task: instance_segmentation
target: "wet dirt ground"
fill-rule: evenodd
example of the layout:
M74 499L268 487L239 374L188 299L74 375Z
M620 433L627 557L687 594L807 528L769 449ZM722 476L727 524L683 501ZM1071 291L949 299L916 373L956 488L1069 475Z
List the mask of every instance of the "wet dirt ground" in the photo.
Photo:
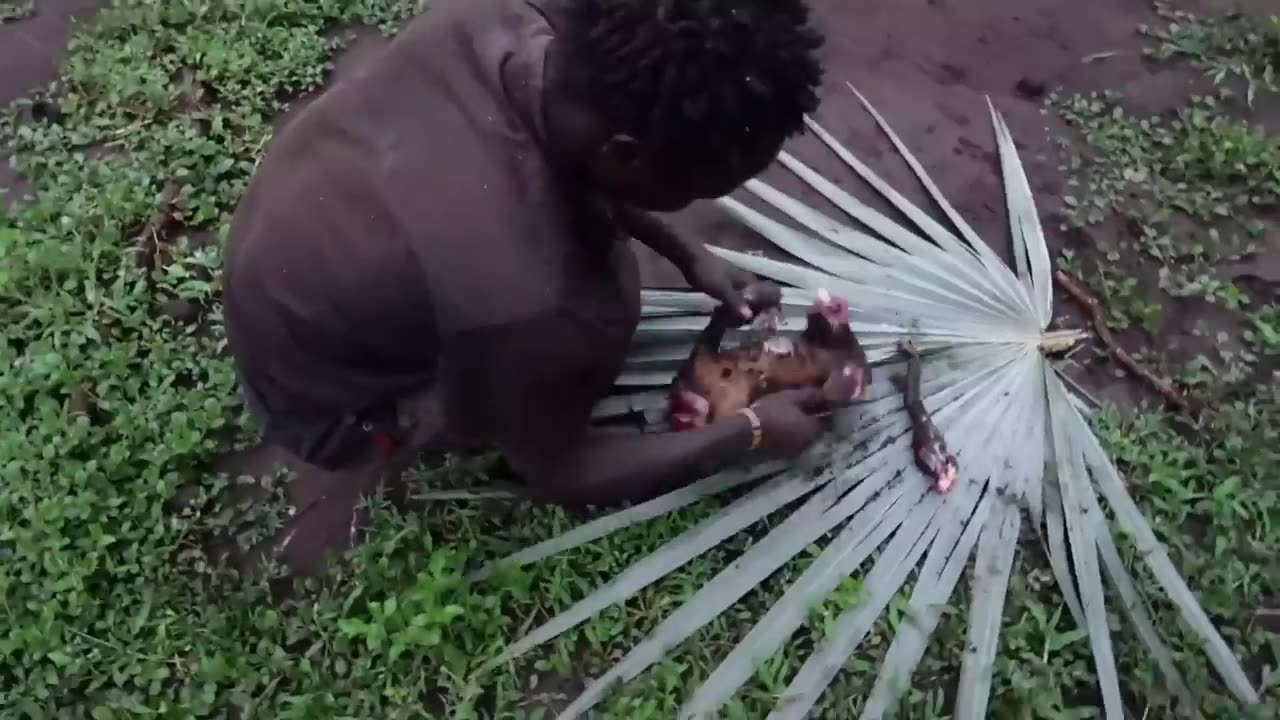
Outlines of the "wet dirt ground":
M1008 257L1009 235L987 97L1005 117L1017 142L1054 252L1066 242L1089 243L1093 239L1079 234L1070 240L1056 228L1063 183L1052 139L1069 131L1042 108L1046 92L1119 91L1133 110L1150 114L1169 113L1205 82L1197 71L1144 61L1136 26L1157 21L1149 0L895 0L891 2L812 1L816 22L828 39L822 54L826 71L822 106L814 118L913 202L932 209L919 185L845 84L855 85L880 111L959 211L998 252ZM46 0L33 17L0 25L0 103L55 80L69 29L92 13L97 0ZM672 224L685 233L723 247L763 251L767 244L708 202L671 217ZM814 168L874 205L878 199L812 134L794 139L787 149ZM1280 236L1272 232L1259 256L1224 271L1273 292L1280 264ZM376 32L345 28L349 40L333 75L338 81L376 55L388 41ZM676 269L643 247L636 247L647 287L681 287L685 284ZM765 172L766 181L838 217L836 212L779 166ZM1266 10L1270 0L1201 0L1178 5L1201 14L1233 9ZM1195 348L1184 327L1198 322L1193 308L1155 341L1169 346ZM1114 385L1114 376L1104 371L1086 379L1087 385L1124 404L1136 397ZM0 162L0 188L9 189L10 202L25 190L22 181ZM1263 125L1280 123L1280 106L1259 109ZM302 98L280 117L278 127L310 98ZM1078 319L1064 300L1058 309ZM1116 232L1104 225L1097 233Z
M1166 112L1182 104L1201 76L1190 69L1161 67L1143 60L1137 26L1155 21L1149 0L985 0L976 3L953 0L901 0L891 3L849 3L842 0L812 0L817 26L826 33L824 99L815 119L914 203L931 209L919 184L845 84L853 84L878 109L959 211L998 252L1008 255L1009 236L993 132L985 97L989 98L1011 127L1047 229L1054 229L1062 183L1051 139L1068 131L1062 124L1042 111L1045 94L1057 90L1067 93L1117 89L1150 115ZM678 227L732 248L758 248L759 240L730 221L714 206L696 207L674 219ZM873 198L847 168L811 134L795 139L788 148L807 164L867 199ZM767 170L764 179L820 208L829 208L781 167ZM681 285L675 269L645 253L646 279L656 285ZM1236 7L1238 3L1204 2L1181 5L1194 12ZM1063 243L1061 233L1049 232L1051 250Z
M1070 131L1042 109L1046 93L1116 90L1132 110L1155 116L1172 111L1205 82L1197 71L1145 62L1135 27L1157 21L1147 0L811 0L818 27L826 34L824 100L815 119L913 202L931 209L921 187L844 83L855 85L879 110L963 216L1002 255L1008 256L1009 234L987 98L1002 112L1017 142L1054 252L1065 244L1087 244L1099 238L1059 233L1057 216L1063 185L1053 139ZM68 34L78 22L88 22L101 0L44 0L33 17L0 25L0 105L56 80ZM713 244L744 250L765 250L768 245L708 203L671 217L678 230ZM807 164L874 205L874 195L813 135L796 138L787 148ZM1272 293L1280 279L1280 233L1272 232L1258 257L1223 271ZM1126 405L1149 396L1132 381L1118 379L1109 365L1089 364L1079 377L1094 394ZM335 67L334 79L339 81L376 56L388 40L369 29L345 28L349 40ZM1195 352L1204 342L1190 333L1198 318L1213 317L1202 308L1186 307L1178 315L1181 319L1154 338L1124 337L1127 345L1151 344ZM256 447L222 457L214 471L262 476L285 459L270 448ZM637 247L647 287L684 287L678 271L652 252ZM1198 14L1234 9L1275 11L1275 0L1202 0L1178 5ZM766 181L833 215L838 214L781 167L765 172ZM28 188L0 156L0 203L16 201ZM1258 109L1262 123L1272 128L1280 124L1280 104ZM277 119L279 128L312 98L301 98ZM1078 327L1081 315L1062 298L1057 307ZM1121 232L1104 225L1096 234Z
M30 91L41 88L58 79L65 52L68 36L78 22L88 19L101 4L101 0L45 0L38 4L34 13L22 18L0 24L0 106L7 105ZM4 207L18 200L28 192L29 186L13 172L7 161L0 155L0 207Z

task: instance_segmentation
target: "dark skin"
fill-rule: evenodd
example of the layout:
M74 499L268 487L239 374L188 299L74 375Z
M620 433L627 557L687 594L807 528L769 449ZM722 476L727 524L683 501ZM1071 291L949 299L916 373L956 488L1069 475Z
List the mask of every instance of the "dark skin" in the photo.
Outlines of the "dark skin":
M546 98L545 113L550 157L571 183L577 185L585 196L603 196L614 208L621 229L668 259L683 273L691 287L736 310L736 324L743 324L768 307L752 305L744 293L752 279L698 246L678 237L647 211L666 212L678 210L697 200L726 195L767 166L782 144L738 167L679 168L649 153L639 139L617 132L587 107L552 93ZM647 499L676 488L747 455L754 435L750 420L740 415L721 419L689 432L633 435L604 435L585 431L577 440L546 448L539 458L512 459L526 474L535 493L548 500L565 504L600 504ZM754 407L762 429L761 452L776 459L796 457L818 440L824 427L818 416L828 411L827 403L817 387L767 395Z
M678 431L694 429L752 406L763 397L782 390L819 387L829 407L842 407L863 398L869 377L865 355L848 323L847 304L841 299L821 293L807 317L807 327L794 341L776 337L767 341L749 343L728 350L720 347L725 333L734 321L733 314L722 306L715 313L673 382L671 392L671 427ZM780 296L777 286L763 283L747 288L748 301L767 305L776 305Z
M912 424L912 448L918 467L932 479L935 488L940 492L948 492L958 476L958 461L948 450L944 438L932 421L922 401L921 384L922 373L920 356L910 341L902 341L898 347L907 357L907 375L895 375L892 380L904 395L904 403Z
M775 146L761 150L756 156L717 168L685 168L649 153L640 139L614 130L604 118L577 102L549 90L544 112L550 155L565 174L588 195L604 196L616 209L616 220L623 231L670 261L683 274L690 286L737 310L745 323L755 316L742 294L753 278L707 251L700 243L692 243L673 232L666 224L649 213L675 213L696 201L723 197L768 167L783 145L780 140ZM556 88L557 58L547 63L548 88Z

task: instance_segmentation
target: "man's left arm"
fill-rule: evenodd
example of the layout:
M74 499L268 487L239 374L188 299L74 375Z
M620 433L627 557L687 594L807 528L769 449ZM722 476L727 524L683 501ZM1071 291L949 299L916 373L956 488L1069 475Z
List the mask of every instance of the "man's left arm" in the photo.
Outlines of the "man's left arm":
M691 275L695 264L705 257L711 257L710 253L703 247L687 241L674 232L667 224L650 214L633 208L623 207L618 212L618 219L623 231L671 262L686 278L692 284Z
M744 291L754 282L752 276L709 252L705 247L682 238L658 218L633 208L622 207L618 212L618 222L624 232L664 257L678 269L692 288L736 309L744 322L752 318L754 313Z

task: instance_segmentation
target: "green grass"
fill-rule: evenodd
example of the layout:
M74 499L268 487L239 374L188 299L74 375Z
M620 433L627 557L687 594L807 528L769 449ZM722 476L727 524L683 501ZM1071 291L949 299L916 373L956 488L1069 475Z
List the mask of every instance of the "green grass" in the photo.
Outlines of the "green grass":
M0 221L0 403L15 419L0 440L0 718L227 718L294 718L537 717L572 698L583 675L599 674L759 535L749 532L510 667L477 678L474 669L535 623L576 600L718 507L709 501L473 588L461 583L462 570L573 526L580 517L520 503L448 503L405 516L378 502L370 542L287 602L271 603L271 578L245 583L206 559L204 548L215 540L246 545L269 531L285 511L276 479L262 480L273 501L242 509L225 502L235 479L211 477L203 469L217 450L252 435L237 398L219 321L219 241L282 103L321 84L340 41L327 29L358 22L392 28L414 3L389 0L257 0L232 10L197 0L122 0L74 43L61 86L51 97L17 105L0 126L0 141L38 192L37 200ZM1269 697L1274 704L1279 659L1256 628L1263 601L1280 605L1280 528L1276 527L1277 408L1262 399L1223 405L1219 424L1192 434L1160 414L1103 415L1101 424L1139 499L1207 608L1257 674L1270 667ZM1087 718L1095 699L1089 649L1067 613L1030 537L1015 570L997 667L993 718ZM1105 118L1078 106L1081 121L1137 155L1098 164L1107 152L1091 152L1089 170L1118 183L1113 167L1145 168L1157 191L1211 217L1235 184L1257 178L1276 156L1274 141L1203 116L1149 130L1107 109ZM801 558L714 622L662 663L613 694L600 709L609 718L666 718L811 558ZM945 615L903 706L903 718L945 718L965 637L962 595ZM854 577L813 610L805 629L726 710L726 718L758 718L841 608L856 602L863 588ZM824 698L823 717L857 712L906 602L902 596ZM1121 669L1135 717L1164 717L1167 698L1134 637L1118 632ZM1166 607L1154 607L1210 718L1240 717ZM1240 304L1253 355L1275 357L1279 327L1275 305ZM486 460L458 460L422 480L442 487L483 481ZM1113 214L1121 191L1104 184L1075 191L1079 206ZM1183 256L1154 239L1141 248L1148 262L1181 267ZM143 230L164 215L172 216L157 258L140 264L138 254L158 251ZM162 313L176 298L199 310L199 324L171 319ZM182 512L171 507L177 489L194 481L201 492Z
M1085 278L1100 298L1114 328L1143 330L1149 346L1139 349L1189 391L1210 402L1220 395L1247 396L1257 391L1275 400L1268 369L1275 362L1275 291L1241 284L1223 270L1266 251L1267 238L1276 232L1273 216L1280 204L1280 137L1251 121L1253 103L1261 96L1275 102L1275 75L1280 63L1280 25L1276 19L1237 15L1203 19L1159 4L1166 25L1141 29L1155 44L1149 54L1171 62L1186 62L1208 74L1216 85L1213 94L1189 97L1176 112L1150 117L1133 113L1119 94L1107 92L1083 96L1051 96L1048 106L1076 131L1076 137L1059 139L1067 179L1062 228L1083 241L1069 242L1058 262ZM1212 319L1192 330L1203 350L1165 358L1160 347L1178 315L1190 312Z
M1202 17L1177 9L1167 2L1156 2L1158 13L1168 23L1156 28L1144 27L1139 30L1159 43L1148 54L1159 59L1188 58L1217 84L1229 79L1243 79L1246 84L1246 101L1250 106L1259 90L1280 91L1280 15L1264 19L1247 14L1233 13L1219 17Z
M1220 100L1213 97L1195 98L1173 118L1137 117L1126 111L1119 96L1112 94L1052 98L1051 105L1081 136L1082 146L1060 139L1067 151L1068 191L1063 200L1067 227L1087 228L1117 217L1126 220L1129 239L1120 246L1107 248L1164 269L1161 288L1176 296L1198 295L1237 308L1242 298L1225 285L1213 282L1204 275L1213 265L1255 253L1265 227L1257 216L1280 205L1280 139L1226 116L1219 110Z

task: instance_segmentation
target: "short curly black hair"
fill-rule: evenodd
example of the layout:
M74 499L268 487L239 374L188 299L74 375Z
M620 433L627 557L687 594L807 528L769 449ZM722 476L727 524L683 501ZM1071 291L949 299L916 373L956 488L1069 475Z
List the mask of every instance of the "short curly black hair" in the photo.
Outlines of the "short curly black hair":
M803 116L816 110L822 74L816 53L825 40L809 23L811 14L805 0L563 0L566 23L559 33L562 87L570 96L598 112L621 132L634 136L656 157L687 167L694 163L711 163L726 170L764 161L789 137L803 130Z

